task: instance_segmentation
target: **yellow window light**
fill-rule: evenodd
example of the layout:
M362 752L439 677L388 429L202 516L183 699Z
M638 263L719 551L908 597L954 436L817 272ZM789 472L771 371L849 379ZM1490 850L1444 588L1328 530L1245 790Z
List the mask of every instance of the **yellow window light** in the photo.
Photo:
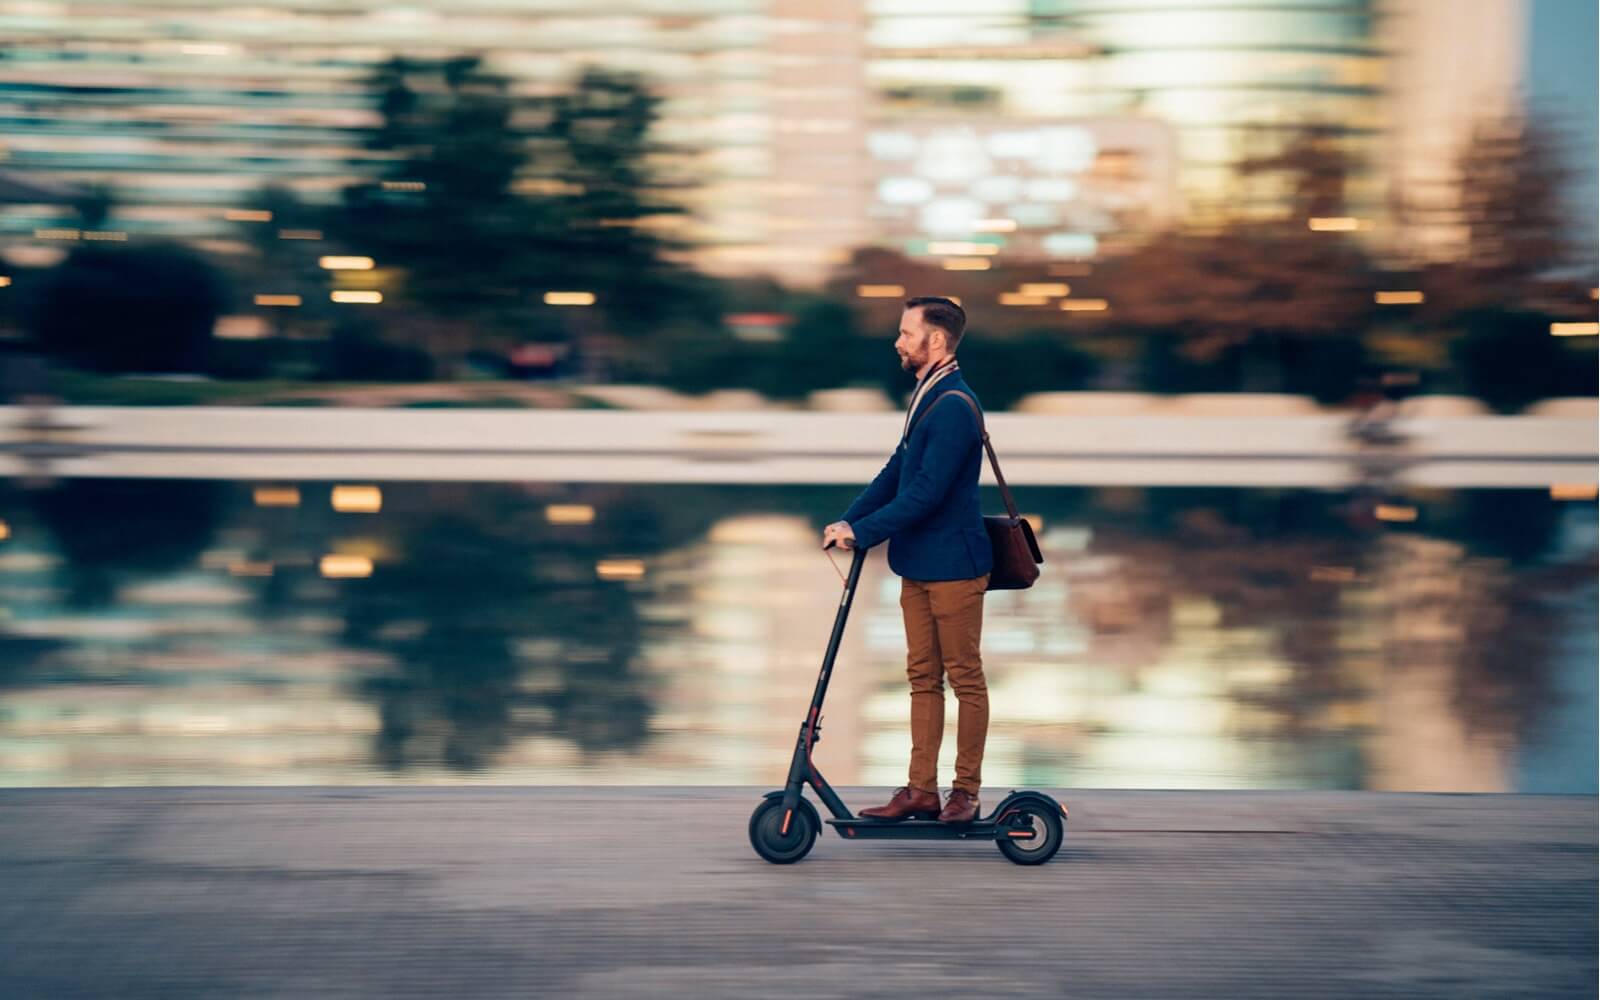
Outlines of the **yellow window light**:
M375 513L381 509L382 495L378 487L369 485L341 485L334 488L331 501L333 507L336 511L358 513Z
M1004 306L1021 307L1048 305L1049 299L1045 296L1029 295L1013 292L1007 292L999 295L999 303Z
M9 525L5 520L0 520L0 540L4 540L11 537L11 530Z
M237 209L229 209L224 212L224 218L229 221L250 222L272 222L273 215L271 211L263 210Z
M297 507L300 503L300 493L297 487L277 487L262 486L254 488L253 497L256 506L265 507Z
M1079 299L1068 299L1062 300L1059 304L1059 308L1064 311L1075 312L1102 312L1108 310L1109 304L1107 300L1099 298Z
M596 566L596 573L599 578L605 580L635 580L643 578L645 574L645 568L642 561L634 559L609 559L597 561Z
M1064 297L1070 294L1070 286L1065 283L1055 282L1051 283L1024 283L1019 286L1020 294L1033 296Z
M983 258L952 258L943 261L943 269L950 271L982 271L989 270L992 262Z
M419 181L382 181L382 190L393 191L419 192L426 190L426 183Z
M902 298L905 294L904 286L892 284L864 284L857 287L857 296L864 298Z
M364 256L348 256L328 255L319 258L319 266L328 270L371 270L375 265L373 258Z
M1398 291L1377 291L1374 296L1376 304L1386 305L1422 304L1425 300L1423 291L1410 290Z
M372 560L366 556L342 554L329 554L323 556L319 563L319 569L322 576L329 578L363 578L371 576L373 569Z
M584 291L550 291L545 293L543 300L545 304L556 306L592 306L596 300L595 293Z
M254 296L254 303L259 306L282 307L299 307L302 303L301 296L290 294L258 294Z
M1551 335L1561 337L1586 336L1593 336L1600 335L1600 322L1560 322L1551 324L1550 331Z
M1308 226L1312 231L1325 232L1346 232L1355 231L1363 227L1362 220L1351 217L1313 217L1308 220Z
M58 228L43 228L34 230L34 238L44 240L77 240L81 238L81 233L78 229Z
M281 240L300 240L319 241L323 238L323 234L320 230L299 229L283 229L278 232Z
M9 287L12 283L11 277L7 276L0 276L0 287Z
M548 523L556 525L586 525L592 523L595 518L595 511L592 506L584 504L550 504L545 507L545 515Z
M382 293L374 290L336 290L331 293L331 300L336 303L353 304L377 304L383 301Z
M1577 484L1555 484L1550 487L1550 495L1552 499L1557 500L1574 501L1595 500L1600 490L1595 484Z
M122 231L87 231L82 234L84 239L90 241L117 242L127 242L128 234Z

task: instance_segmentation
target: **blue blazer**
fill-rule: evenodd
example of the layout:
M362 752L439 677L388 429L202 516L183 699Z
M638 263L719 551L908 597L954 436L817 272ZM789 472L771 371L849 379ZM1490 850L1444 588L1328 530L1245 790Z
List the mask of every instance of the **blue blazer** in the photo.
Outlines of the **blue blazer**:
M979 425L972 408L959 399L945 400L954 391L966 392L978 401L957 370L940 381L917 405L912 429L868 487L855 500L841 518L851 526L857 547L868 548L888 538L889 567L901 577L924 582L977 578L992 571L993 554L980 512L978 482L984 453Z

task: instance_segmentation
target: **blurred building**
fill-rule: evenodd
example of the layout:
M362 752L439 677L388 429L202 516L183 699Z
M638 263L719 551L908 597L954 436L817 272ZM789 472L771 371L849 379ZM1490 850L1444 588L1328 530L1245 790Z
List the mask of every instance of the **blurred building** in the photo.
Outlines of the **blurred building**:
M1425 259L1449 259L1463 252L1466 236L1463 226L1450 220L1459 187L1458 156L1484 116L1506 116L1521 109L1519 86L1524 67L1526 5L1524 0L1476 0L1468 4L1439 0L1391 0L1384 30L1388 46L1396 53L1390 73L1388 118L1395 124L1389 131L1386 155L1393 205L1404 207L1407 224L1396 228L1392 242L1396 250Z
M363 145L364 132L378 122L363 86L374 67L396 55L425 58L477 53L526 96L558 90L588 64L640 72L663 98L658 137L680 151L661 165L670 176L691 178L689 238L714 269L761 269L791 263L825 265L863 238L859 105L860 12L856 3L788 0L617 0L599 6L580 2L344 4L265 0L246 6L66 3L0 3L0 36L9 42L0 62L0 118L4 121L3 166L20 177L80 188L109 186L117 201L107 239L129 234L166 235L209 242L214 251L236 250L237 222L229 219L266 182L285 183L310 200L326 202L376 169L379 159ZM48 263L48 250L76 237L76 214L60 203L11 199L0 212L0 241L23 244L24 263Z
M481 55L522 94L551 93L588 64L641 72L663 98L657 137L677 151L661 161L667 176L690 182L682 230L698 265L716 273L773 272L795 282L817 281L853 247L872 243L932 256L964 244L969 255L1084 257L1110 251L1170 222L1280 213L1293 188L1289 179L1238 182L1240 163L1266 161L1311 126L1346 160L1339 213L1377 221L1374 235L1449 254L1449 231L1394 233L1383 225L1396 199L1449 199L1453 159L1477 114L1516 105L1528 0L1274 0L1192 0L1154 5L1128 0L614 0L421 0L403 5L263 0L237 7L158 3L0 3L0 115L5 127L0 166L22 181L82 188L109 184L118 199L108 234L170 234L238 250L235 213L264 182L279 181L324 202L377 166L361 138L377 120L362 87L372 68L393 56ZM44 263L74 233L75 215L59 204L0 199L0 236L15 263Z

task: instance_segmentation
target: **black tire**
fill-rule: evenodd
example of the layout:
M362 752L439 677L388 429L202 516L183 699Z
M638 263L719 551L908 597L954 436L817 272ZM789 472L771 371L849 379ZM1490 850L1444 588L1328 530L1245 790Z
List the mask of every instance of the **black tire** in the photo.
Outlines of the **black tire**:
M787 833L783 832L784 807L781 797L766 798L752 814L748 828L751 845L762 858L774 864L792 864L802 859L809 853L820 831L819 817L809 802L801 799L791 817Z
M1043 803L1028 801L1013 807L1021 816L1010 815L997 832L997 845L1002 854L1015 863L1021 865L1038 865L1049 861L1058 851L1064 838L1064 824L1059 810ZM1029 839L1013 838L1006 832L1017 827L1019 819L1021 827L1031 827L1035 835Z

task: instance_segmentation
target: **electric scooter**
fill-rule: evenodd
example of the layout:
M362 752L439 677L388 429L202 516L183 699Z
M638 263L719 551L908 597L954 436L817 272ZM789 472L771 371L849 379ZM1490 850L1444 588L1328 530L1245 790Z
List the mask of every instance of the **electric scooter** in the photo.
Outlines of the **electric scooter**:
M867 551L858 547L855 552L807 716L802 724L784 789L767 793L750 818L747 834L757 854L776 865L798 862L809 853L824 826L814 806L801 793L808 784L834 817L826 821L843 839L856 841L880 839L992 841L1009 860L1021 865L1039 865L1051 860L1061 846L1068 809L1046 794L1034 790L1012 791L986 816L965 824L943 823L933 819L880 820L854 816L811 761L812 750L820 738L821 709Z

